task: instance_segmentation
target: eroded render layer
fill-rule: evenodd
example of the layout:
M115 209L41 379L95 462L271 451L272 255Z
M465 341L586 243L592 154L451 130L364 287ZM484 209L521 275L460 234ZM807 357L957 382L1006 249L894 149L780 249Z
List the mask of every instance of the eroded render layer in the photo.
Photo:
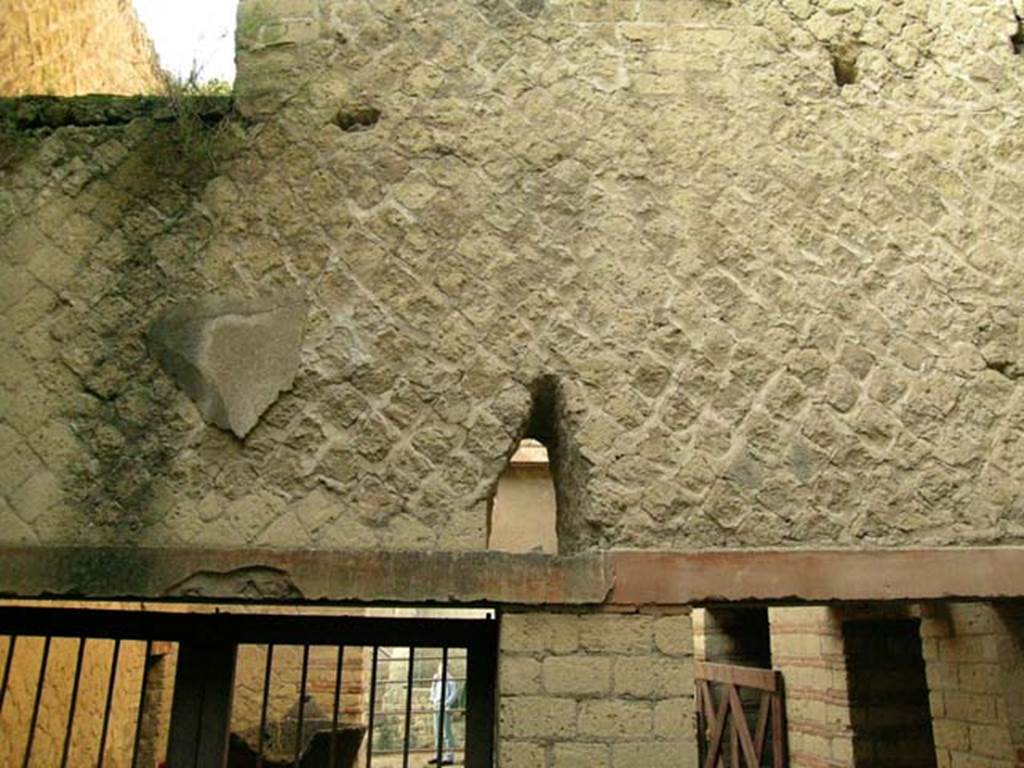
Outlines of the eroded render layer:
M286 4L244 2L238 95L245 121L197 132L194 121L5 134L0 145L0 537L4 542L464 550L484 547L488 499L540 396L548 402L563 551L606 546L707 547L935 545L1020 542L1024 537L1021 294L1022 63L1009 41L1017 31L1010 6L985 0L868 3L686 0L389 3L297 0ZM196 408L145 352L145 329L166 309L210 294L252 297L298 289L309 301L298 375L243 440L203 422Z

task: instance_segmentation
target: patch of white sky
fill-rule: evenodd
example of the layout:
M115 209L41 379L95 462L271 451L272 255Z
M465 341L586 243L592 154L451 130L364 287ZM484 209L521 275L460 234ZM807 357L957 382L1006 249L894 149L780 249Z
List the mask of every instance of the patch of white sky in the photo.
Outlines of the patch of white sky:
M133 0L136 12L152 38L158 55L161 67L182 81L187 81L192 73L196 73L196 80L201 83L217 80L233 83L235 77L234 44L238 0Z

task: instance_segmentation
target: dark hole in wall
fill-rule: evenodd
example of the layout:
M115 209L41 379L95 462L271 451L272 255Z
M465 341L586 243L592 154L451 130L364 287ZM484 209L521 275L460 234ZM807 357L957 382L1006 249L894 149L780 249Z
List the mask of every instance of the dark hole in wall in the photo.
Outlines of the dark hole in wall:
M1021 55L1024 51L1024 19L1014 5L1013 10L1016 25L1016 29L1009 39L1015 55Z
M730 606L719 606L705 608L704 631L706 660L710 662L771 669L771 645L768 612L766 607Z
M859 75L858 66L859 51L854 44L845 43L833 47L831 53L833 72L837 84L841 87L857 83Z
M370 129L378 123L381 117L381 111L376 107L369 105L352 105L340 108L335 117L334 123L345 132L352 132Z
M533 18L538 17L545 9L548 0L518 0L517 4L520 11Z
M919 620L844 621L843 636L849 682L849 699L853 732L854 764L859 768L932 768L937 766L925 666L919 630Z
M553 377L544 377L534 384L531 410L526 423L524 437L536 440L544 444L550 450L557 439L557 414L558 386Z

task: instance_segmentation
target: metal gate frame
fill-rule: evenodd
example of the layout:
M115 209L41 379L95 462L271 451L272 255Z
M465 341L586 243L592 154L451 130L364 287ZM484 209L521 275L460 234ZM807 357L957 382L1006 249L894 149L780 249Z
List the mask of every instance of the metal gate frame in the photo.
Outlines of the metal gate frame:
M0 607L0 635L178 642L179 652L169 737L168 764L174 768L223 768L227 755L236 652L239 644L412 647L416 648L465 648L467 652L465 768L492 768L495 741L498 640L497 619L440 619L212 613L181 613L24 607Z

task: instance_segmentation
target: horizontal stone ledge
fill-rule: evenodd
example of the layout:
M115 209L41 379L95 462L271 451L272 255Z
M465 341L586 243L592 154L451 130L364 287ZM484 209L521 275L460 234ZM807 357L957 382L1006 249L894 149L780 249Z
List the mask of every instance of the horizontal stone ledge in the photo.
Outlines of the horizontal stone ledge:
M599 555L560 557L479 552L436 552L357 550L344 551L135 548L21 547L0 549L0 596L29 598L164 599L198 601L326 601L338 603L369 602L399 604L599 604L606 601L613 582L606 559Z
M699 604L743 602L781 604L911 600L993 600L1024 597L1024 547L951 548L855 550L756 550L685 552L613 551L606 554L616 582L607 602L615 604Z
M158 122L171 122L186 114L196 117L207 125L214 125L233 113L233 101L231 96L182 94L174 98L167 96L129 96L91 95L71 97L29 96L0 98L0 129L20 131L48 131L63 127L91 127L124 125L141 118L151 119Z
M310 602L441 605L600 606L677 606L735 602L781 604L913 600L993 600L1024 597L1024 547L873 550L745 550L686 552L616 550L568 556L522 555L492 552L313 551L146 548L0 547L0 597L17 598Z

